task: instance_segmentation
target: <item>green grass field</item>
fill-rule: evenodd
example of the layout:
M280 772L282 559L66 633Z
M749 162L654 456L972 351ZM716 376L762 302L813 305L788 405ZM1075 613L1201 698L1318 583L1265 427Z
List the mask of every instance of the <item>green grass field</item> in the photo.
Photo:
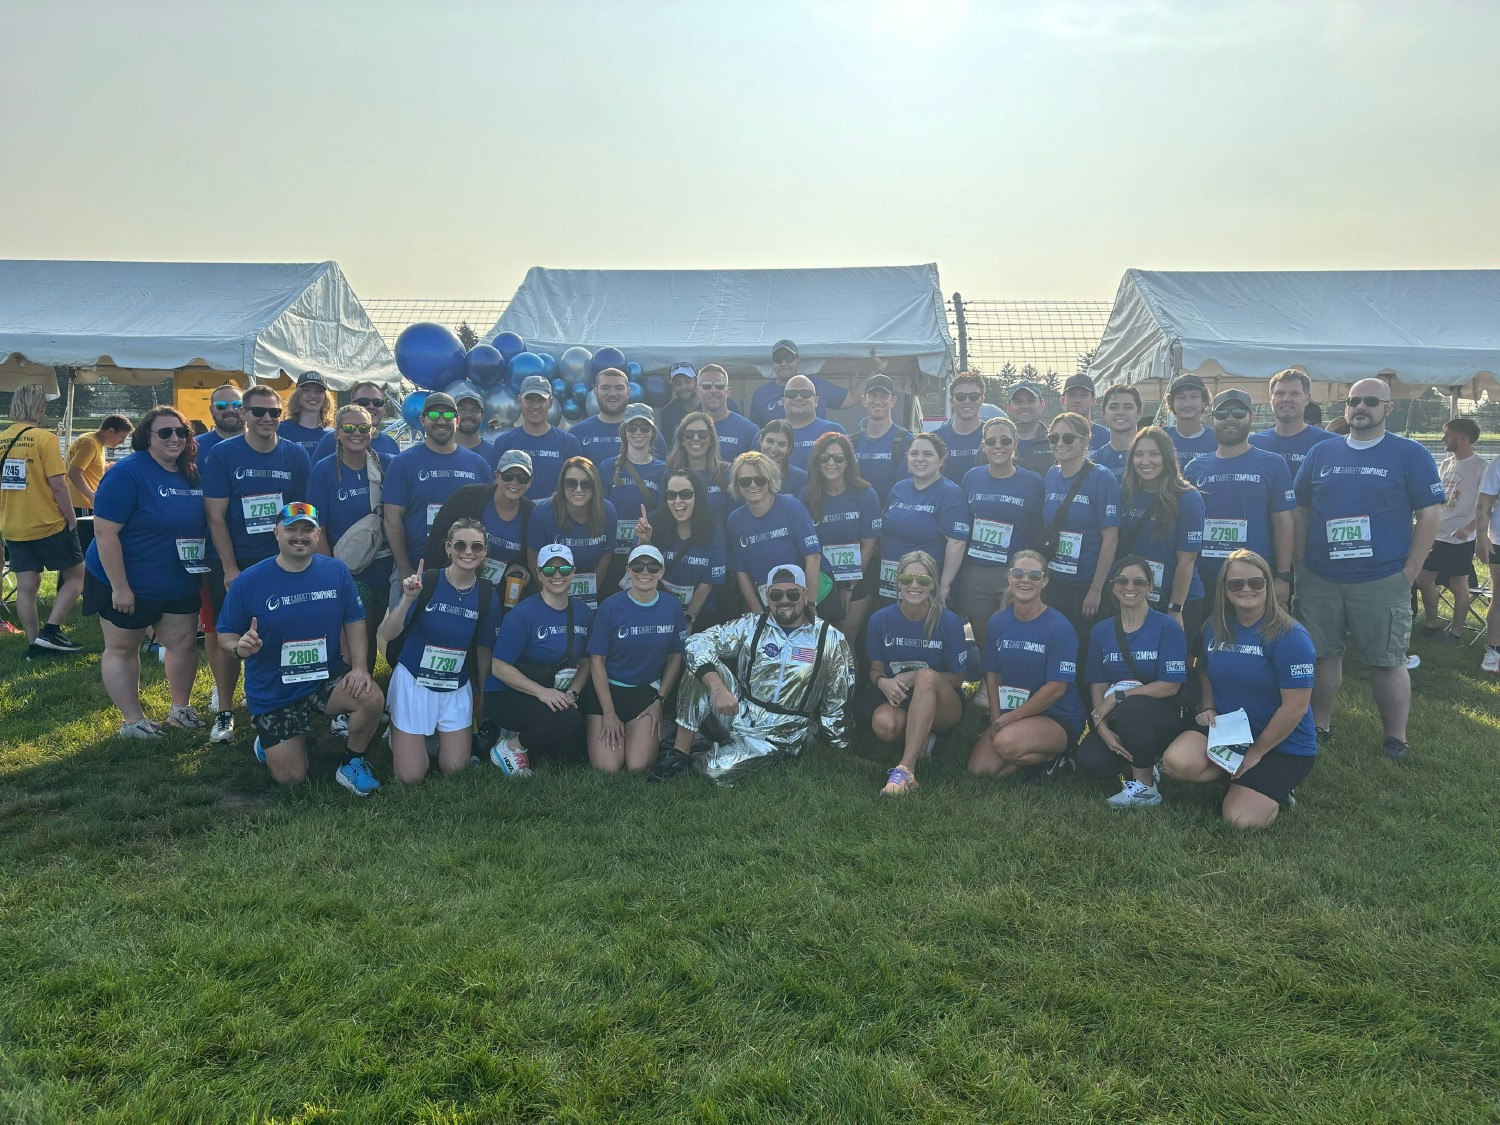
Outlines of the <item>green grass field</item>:
M227 749L179 732L158 746L119 741L94 658L26 665L17 638L0 640L0 958L0 1116L7 1120L854 1121L900 1120L1493 1121L1500 1117L1500 979L1495 750L1500 746L1500 688L1478 672L1479 649L1419 649L1411 767L1387 764L1365 684L1351 673L1332 748L1271 832L1243 836L1218 824L1211 796L1170 785L1160 809L1119 814L1101 804L1105 792L1071 779L1044 791L968 779L962 769L979 714L941 747L919 793L897 803L876 797L890 754L851 757L820 750L723 790L689 777L667 787L544 764L530 782L508 782L492 768L358 801L331 782L326 758L302 792L278 793L243 740ZM167 708L160 666L147 666L148 713ZM91 623L75 634L96 647Z

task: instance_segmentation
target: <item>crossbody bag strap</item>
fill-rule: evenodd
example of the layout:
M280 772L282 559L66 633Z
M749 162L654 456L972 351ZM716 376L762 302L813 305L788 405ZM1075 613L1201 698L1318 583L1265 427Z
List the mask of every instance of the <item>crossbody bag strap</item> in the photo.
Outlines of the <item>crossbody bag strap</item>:
M1066 518L1071 505L1087 479L1096 468L1095 464L1086 458L1077 476L1071 485L1062 503L1048 524L1047 532L1049 536L1057 534Z
M1145 511L1140 518L1131 525L1119 538L1116 554L1117 559L1130 554L1137 540L1147 524L1151 521L1156 505L1154 501L1152 506Z
M373 450L367 450L366 468L372 514L380 509L382 494L383 475L378 454Z
M565 653L563 659L562 667L573 667L575 638L574 625L574 599L569 595L566 612L566 626L568 639Z

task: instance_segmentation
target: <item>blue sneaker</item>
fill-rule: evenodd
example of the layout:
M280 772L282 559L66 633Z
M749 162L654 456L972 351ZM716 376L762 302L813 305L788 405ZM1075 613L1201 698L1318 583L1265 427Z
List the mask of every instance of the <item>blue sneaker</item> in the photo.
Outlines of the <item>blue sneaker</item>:
M357 796L367 796L381 787L370 771L363 757L356 757L336 771L336 781Z
M253 749L256 760L263 764L266 762L266 754L259 736L255 738Z

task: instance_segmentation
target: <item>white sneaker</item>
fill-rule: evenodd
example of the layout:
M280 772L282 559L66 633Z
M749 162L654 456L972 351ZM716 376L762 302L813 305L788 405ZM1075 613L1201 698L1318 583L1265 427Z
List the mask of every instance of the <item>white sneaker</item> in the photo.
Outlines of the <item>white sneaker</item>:
M937 736L936 732L931 732L927 738L923 753L927 760L931 758L935 747L937 743Z
M1416 654L1410 654L1406 661L1406 667L1409 671L1414 670L1421 665L1421 657Z
M347 714L334 716L330 723L330 733L333 737L347 741L349 730L349 720Z
M200 730L208 725L192 705L186 705L181 707L172 707L168 714L167 723L174 727L189 730Z
M1484 653L1481 664L1481 671L1487 673L1500 673L1500 650L1487 647Z
M214 719L209 736L210 743L228 743L234 740L234 721L232 713L228 711L219 711Z
M1154 806L1160 804L1162 800L1159 790L1154 786L1149 786L1132 779L1126 781L1121 791L1107 799L1106 804L1114 808L1128 808Z

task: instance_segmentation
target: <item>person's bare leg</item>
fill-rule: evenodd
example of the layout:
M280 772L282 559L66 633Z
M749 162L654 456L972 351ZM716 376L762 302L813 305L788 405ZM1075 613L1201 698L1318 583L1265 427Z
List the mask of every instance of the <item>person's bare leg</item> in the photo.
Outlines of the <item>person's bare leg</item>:
M214 679L219 711L232 711L234 696L240 677L241 661L233 654L225 651L218 645L215 634L208 634L205 642L210 668Z
M1421 570L1415 584L1420 595L1424 613L1424 627L1436 630L1440 624L1438 612L1439 608L1439 593L1436 582L1436 571Z
M324 711L329 717L346 714L349 720L348 749L350 755L356 757L364 755L373 736L384 708L384 696L379 687L372 683L368 690L356 698L351 692L346 678L332 692Z
M1315 661L1315 680L1310 700L1316 727L1326 730L1330 728L1332 710L1338 696L1343 676L1342 659L1342 655L1335 657L1317 657Z
M931 669L918 670L907 711L904 738L904 750L901 765L909 769L914 768L918 756L925 751L929 735L935 730L951 729L961 718L961 698L939 673Z
M1279 814L1280 808L1277 802L1261 793L1240 785L1230 785L1221 806L1221 815L1225 821L1242 830L1251 830L1267 828L1274 822Z
M121 714L125 725L140 722L144 717L139 688L140 671L139 652L144 630L129 630L120 628L107 621L100 620L104 639L104 649L100 661L101 679L112 701Z
M308 761L305 742L305 735L297 735L291 739L270 747L263 747L266 755L266 763L273 778L279 785L288 786L299 784L306 780L308 769Z
M625 767L633 772L647 770L655 761L659 747L659 721L649 710L625 725Z
M24 632L29 643L35 643L39 632L38 598L41 575L40 571L16 571L17 586L16 609Z
M623 741L618 747L606 747L603 736L603 716L590 714L586 716L587 750L591 765L598 771L613 774L617 773L624 767L625 757Z
M1162 770L1173 779L1193 783L1208 783L1228 776L1207 757L1207 736L1191 729L1179 735L1167 746L1162 759Z
M197 626L197 613L187 614L165 614L157 624L156 634L164 649L164 665L173 707L183 707L189 705L198 663L196 638Z
M403 731L393 725L391 729L391 744L393 771L400 782L407 785L417 784L424 780L429 767L429 757L427 753L425 736Z
M1369 667L1367 677L1383 724L1385 736L1405 742L1411 695L1410 676L1405 664L1392 667Z
M83 590L85 569L81 562L59 574L57 592L48 617L48 625L61 626L79 599Z
M453 731L439 731L439 749L438 762L440 770L445 774L452 775L468 768L473 754L473 728L471 726Z
M1471 599L1467 575L1457 575L1450 578L1449 587L1453 597L1452 619L1449 628L1450 633L1461 639L1467 622Z

